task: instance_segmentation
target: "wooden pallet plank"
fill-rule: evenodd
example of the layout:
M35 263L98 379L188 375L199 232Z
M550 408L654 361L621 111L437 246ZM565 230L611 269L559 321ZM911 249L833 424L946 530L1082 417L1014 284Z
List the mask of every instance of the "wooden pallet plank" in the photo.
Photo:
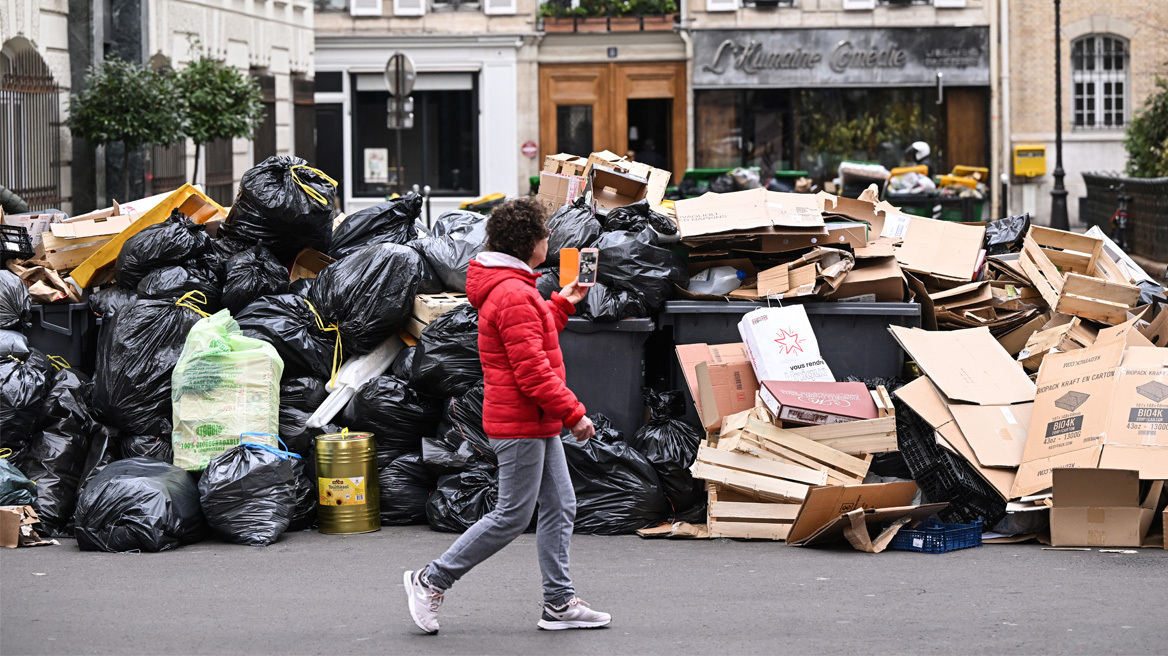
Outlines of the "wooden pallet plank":
M781 502L801 502L805 497L810 486L802 484L717 466L697 461L691 471L694 478L715 482L736 489L758 493L761 498Z
M710 504L709 514L717 520L721 521L734 520L762 520L778 522L793 522L801 508L801 504L766 503L715 501Z
M826 446L802 436L771 425L764 424L752 419L747 426L747 431L758 435L762 438L803 454L834 468L852 475L862 477L866 475L868 468L867 463L855 457Z
M748 455L700 447L697 457L698 461L755 474L774 477L812 485L822 485L826 483L826 474L822 471L794 465L788 465Z
M1140 288L1126 283L1108 281L1100 278L1096 278L1073 273L1067 275L1064 286L1063 293L1105 301L1130 307L1134 307L1139 300Z
M828 478L828 484L838 485L853 484L858 480L854 476L840 472L820 462L772 442L759 441L758 447L776 456L784 459L792 463L815 469L825 471ZM752 434L744 434L743 439L748 440Z
M1052 307L1057 304L1058 296L1058 290L1047 280L1045 276L1031 258L1025 250L1020 255L1018 261L1019 265L1023 270L1031 279L1032 283L1039 292L1041 296L1048 306Z
M710 537L750 539L785 540L790 532L791 524L754 523L748 522L727 522L715 520L709 520L708 525Z
M1063 294L1055 307L1056 312L1113 325L1126 322L1129 307L1096 299L1067 294Z

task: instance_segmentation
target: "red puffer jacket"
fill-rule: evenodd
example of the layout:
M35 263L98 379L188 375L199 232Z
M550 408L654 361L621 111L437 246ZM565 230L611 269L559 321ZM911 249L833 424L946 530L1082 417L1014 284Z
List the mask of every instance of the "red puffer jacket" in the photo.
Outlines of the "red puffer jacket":
M544 300L535 287L539 275L517 267L523 265L519 260L497 253L483 253L478 258L492 265L488 266L477 260L470 262L467 278L467 293L469 302L479 309L479 352L485 379L484 430L490 438L544 438L560 434L562 427L573 427L585 414L585 408L566 386L564 362L557 337L576 308L556 292L550 300Z

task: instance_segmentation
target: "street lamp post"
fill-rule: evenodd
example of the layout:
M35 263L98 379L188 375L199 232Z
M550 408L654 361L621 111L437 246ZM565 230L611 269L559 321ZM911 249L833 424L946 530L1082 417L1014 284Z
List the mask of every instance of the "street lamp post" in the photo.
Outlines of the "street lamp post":
M1055 22L1055 94L1056 124L1055 141L1056 161L1053 173L1054 184L1051 193L1051 228L1063 230L1069 230L1069 221L1067 205L1067 197L1068 193L1064 185L1065 173L1063 169L1062 152L1062 94L1061 59L1060 0L1054 0Z

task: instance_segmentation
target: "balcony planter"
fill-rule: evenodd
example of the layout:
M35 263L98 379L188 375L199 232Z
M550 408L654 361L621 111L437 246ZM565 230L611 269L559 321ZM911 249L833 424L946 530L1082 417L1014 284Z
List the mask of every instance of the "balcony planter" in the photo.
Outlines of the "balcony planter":
M654 15L647 15L643 17L643 31L672 31L674 26L674 18L675 14Z
M575 31L576 18L572 17L545 17L543 20L544 32L549 33L570 33Z
M609 30L612 32L634 32L641 31L641 17L637 16L623 16L619 17L609 17Z
M588 17L577 19L576 30L579 33L600 33L608 31L608 17Z

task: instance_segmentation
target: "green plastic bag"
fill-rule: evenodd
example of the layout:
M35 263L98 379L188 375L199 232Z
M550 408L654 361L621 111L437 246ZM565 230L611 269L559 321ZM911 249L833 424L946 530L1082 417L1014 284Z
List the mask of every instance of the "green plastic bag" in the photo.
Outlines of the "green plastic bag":
M274 436L279 432L279 392L283 363L275 348L264 341L243 336L238 324L226 309L196 323L189 333L172 377L173 433L174 466L190 471L204 470L211 459L240 444L241 433L263 433L269 437L250 437L249 441L277 447Z
M36 484L23 475L12 463L7 460L5 456L0 458L0 506L6 506L13 505L20 506L32 504L37 496ZM11 450L5 449L9 454Z

